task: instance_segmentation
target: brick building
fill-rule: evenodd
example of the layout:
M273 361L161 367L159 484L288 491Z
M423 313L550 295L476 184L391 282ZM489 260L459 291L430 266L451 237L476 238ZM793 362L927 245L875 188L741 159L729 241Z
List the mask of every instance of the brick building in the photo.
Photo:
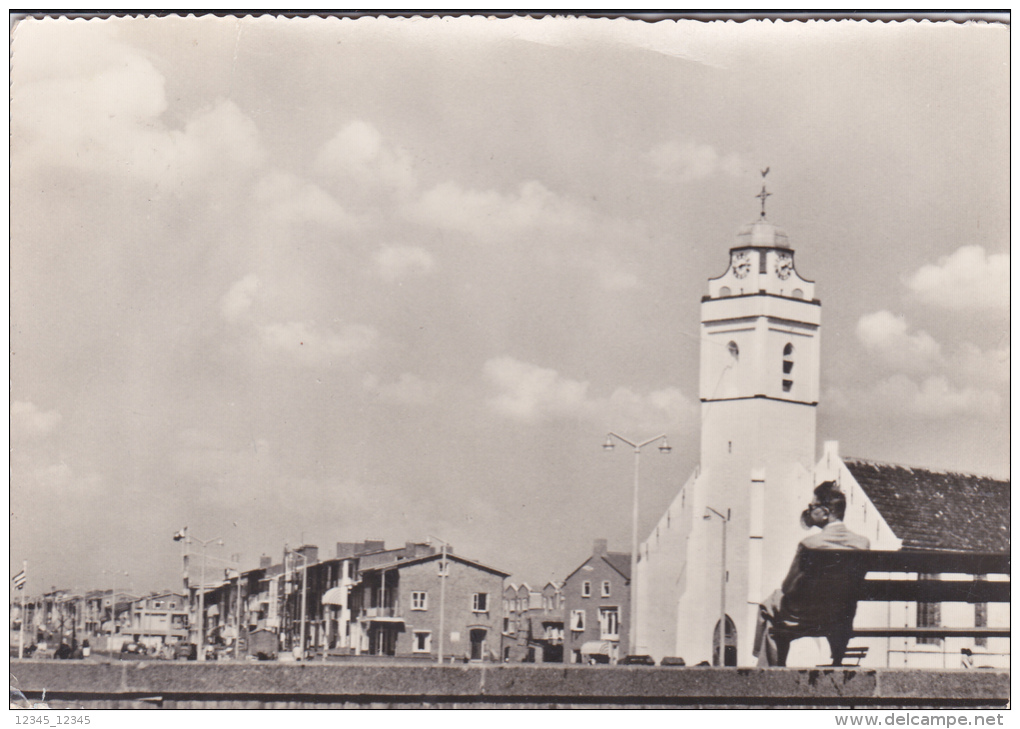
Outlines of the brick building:
M352 596L352 609L356 623L356 651L373 655L438 657L442 642L442 654L449 659L478 660L498 660L503 623L503 581L509 574L451 553L444 555L436 553L377 565L360 570L360 585Z
M614 662L630 653L628 625L630 621L630 555L626 553L609 552L606 539L595 539L592 555L567 577L562 585L563 607L563 663Z

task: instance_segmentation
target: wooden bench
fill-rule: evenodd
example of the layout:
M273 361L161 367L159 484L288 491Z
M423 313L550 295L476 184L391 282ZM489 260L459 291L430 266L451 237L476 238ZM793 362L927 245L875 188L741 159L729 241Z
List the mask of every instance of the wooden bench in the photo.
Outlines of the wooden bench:
M1006 553L986 553L935 551L911 551L805 550L802 554L802 566L806 573L819 576L819 584L832 583L834 578L845 580L848 586L847 594L858 601L913 602L931 603L954 602L973 603L1010 602L1010 581L981 579L991 574L1010 576L1010 555ZM884 638L895 637L932 638L971 637L1010 638L1010 628L996 627L859 627L854 625L852 637ZM973 576L971 580L921 579L921 575L935 575L961 574ZM916 577L877 577L874 573L911 573Z

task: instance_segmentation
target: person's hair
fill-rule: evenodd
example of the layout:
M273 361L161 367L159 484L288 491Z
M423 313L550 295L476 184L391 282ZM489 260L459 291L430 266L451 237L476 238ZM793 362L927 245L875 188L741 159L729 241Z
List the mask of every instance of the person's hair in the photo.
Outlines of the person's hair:
M846 507L846 497L840 489L835 481L826 481L819 485L814 490L814 496L818 503L826 508L837 518L841 520L844 518Z

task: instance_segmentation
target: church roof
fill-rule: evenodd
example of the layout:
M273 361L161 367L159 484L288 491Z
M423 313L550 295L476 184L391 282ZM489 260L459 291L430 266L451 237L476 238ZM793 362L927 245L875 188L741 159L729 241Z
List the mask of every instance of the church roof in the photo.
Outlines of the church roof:
M935 471L844 457L843 462L902 543L903 549L972 551L979 552L1008 552L1010 548L1010 482L976 475Z

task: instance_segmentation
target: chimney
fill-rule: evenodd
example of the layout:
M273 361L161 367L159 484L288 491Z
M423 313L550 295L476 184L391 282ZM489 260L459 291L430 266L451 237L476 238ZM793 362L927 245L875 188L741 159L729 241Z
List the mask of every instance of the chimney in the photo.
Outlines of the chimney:
M381 551L385 550L385 544L384 540L366 540L359 545L358 553L363 554L373 552Z
M264 569L269 568L272 564L272 557L265 554L261 554L259 565L260 569Z
M598 556L606 556L608 553L608 540L603 538L594 540L593 555Z

